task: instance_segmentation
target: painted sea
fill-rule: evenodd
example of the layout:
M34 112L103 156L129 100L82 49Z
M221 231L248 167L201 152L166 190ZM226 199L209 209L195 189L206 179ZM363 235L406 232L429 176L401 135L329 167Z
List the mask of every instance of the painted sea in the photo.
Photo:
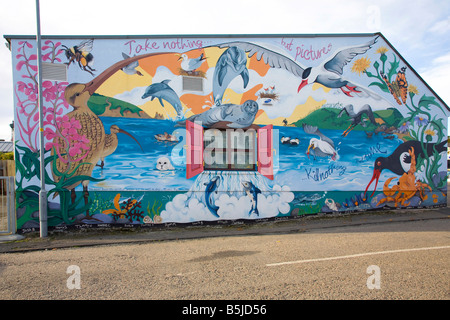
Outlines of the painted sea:
M322 133L333 140L338 154L336 159L307 156L306 152L311 138L317 137L304 132L302 128L292 127L274 127L274 162L275 178L272 182L264 178L267 188L272 189L275 185L287 187L292 191L364 191L372 176L374 161L378 156L389 156L402 141L395 136L391 139L380 133L374 134L370 137L363 131L352 130L346 137L342 137L342 132L338 130L319 129ZM93 178L104 179L99 182L90 182L89 186L90 190L104 191L125 190L145 190L188 191L195 184L196 178L186 179L185 160L183 156L185 133L184 127L174 128L174 122L167 120L101 117L107 134L111 125L115 124L135 137L142 147L143 151L133 139L124 134L118 133L119 144L115 152L106 158L104 168L96 167L93 173ZM167 157L171 160L174 170L161 171L156 169L157 158ZM180 142L166 142L158 141L154 136L165 132L175 135ZM284 144L280 142L281 137L299 138L299 145ZM382 174L377 189L381 190L384 181L391 176L387 171ZM255 173L241 172L234 172L234 174L248 177L257 175ZM77 190L81 190L81 186L77 186Z

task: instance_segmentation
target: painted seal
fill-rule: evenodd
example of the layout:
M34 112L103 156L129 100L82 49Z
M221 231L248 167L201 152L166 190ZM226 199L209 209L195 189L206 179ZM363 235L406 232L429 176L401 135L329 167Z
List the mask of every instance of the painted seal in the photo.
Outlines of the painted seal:
M259 109L257 102L253 100L248 100L241 105L231 104L226 104L214 107L202 113L189 117L187 120L194 122L201 122L201 125L207 128L211 127L215 124L219 122L229 122L228 125L229 128L245 128L251 126Z

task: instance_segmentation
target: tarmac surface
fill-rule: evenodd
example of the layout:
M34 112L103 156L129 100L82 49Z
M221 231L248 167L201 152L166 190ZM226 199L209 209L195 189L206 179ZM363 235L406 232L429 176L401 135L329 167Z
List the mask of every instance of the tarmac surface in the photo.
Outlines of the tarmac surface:
M306 216L294 219L263 222L254 222L247 224L193 226L154 228L125 228L103 229L94 228L69 231L49 231L47 237L41 238L37 232L20 235L8 235L0 236L0 253L27 252L33 251L77 247L87 247L116 244L132 244L141 243L221 237L267 235L274 234L288 234L340 227L348 227L373 224L388 224L394 222L427 220L434 219L450 219L450 206L431 209L404 209L356 212L345 214L322 214L311 216Z
M434 219L450 219L450 196L447 196L447 207L427 209L398 209L374 211L366 211L347 213L320 214L300 217L286 220L273 220L265 222L252 221L248 223L238 222L227 225L209 225L151 228L101 228L83 229L71 231L49 231L47 237L41 238L38 232L33 232L22 235L17 234L5 235L0 235L0 253L24 252L75 247L84 247L117 244L155 242L221 237L299 233L329 228L346 227L374 224L386 224L394 222L427 220ZM450 177L447 182L447 190L450 190Z

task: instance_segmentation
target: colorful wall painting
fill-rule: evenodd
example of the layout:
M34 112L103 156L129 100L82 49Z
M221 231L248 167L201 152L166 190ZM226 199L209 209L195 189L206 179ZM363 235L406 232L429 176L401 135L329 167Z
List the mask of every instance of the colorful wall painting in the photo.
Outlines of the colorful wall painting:
M42 48L43 62L67 66L67 81L43 80L46 187L48 194L48 222L50 227L60 228L83 225L145 225L248 220L398 208L426 208L446 205L447 189L447 120L450 110L380 33L363 35L215 37L211 36L101 37L43 37ZM38 194L40 189L39 118L37 103L37 66L36 43L33 37L5 36L11 45L15 102L15 137L17 224L22 231L39 229Z

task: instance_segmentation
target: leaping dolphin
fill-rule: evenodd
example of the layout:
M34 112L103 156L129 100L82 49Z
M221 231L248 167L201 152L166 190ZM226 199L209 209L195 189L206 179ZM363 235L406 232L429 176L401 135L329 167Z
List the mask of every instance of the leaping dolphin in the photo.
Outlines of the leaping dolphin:
M171 80L165 80L159 83L154 83L146 88L144 95L143 94L142 99L147 99L145 98L151 97L152 102L154 98L158 98L161 105L164 107L164 104L162 100L165 100L173 106L177 113L177 120L179 120L183 117L181 101L176 93L168 84Z
M242 184L244 188L244 191L246 194L250 199L252 206L251 205L251 210L249 212L249 216L253 213L254 213L258 216L259 216L259 212L257 206L257 195L262 192L261 191L260 189L256 187L253 183L248 181L243 181Z
M209 183L204 183L205 186L206 184L205 196L207 209L208 208L214 216L219 217L218 213L219 207L215 205L215 203L213 197L214 192L217 193L217 189L219 182L219 176L216 176L211 179Z
M244 89L248 85L249 79L249 73L246 65L247 63L247 57L244 51L237 47L230 47L220 56L218 60L214 71L213 80L213 93L214 101L216 105L221 105L224 93L226 89L232 80L236 77L240 75L242 77L244 84Z

